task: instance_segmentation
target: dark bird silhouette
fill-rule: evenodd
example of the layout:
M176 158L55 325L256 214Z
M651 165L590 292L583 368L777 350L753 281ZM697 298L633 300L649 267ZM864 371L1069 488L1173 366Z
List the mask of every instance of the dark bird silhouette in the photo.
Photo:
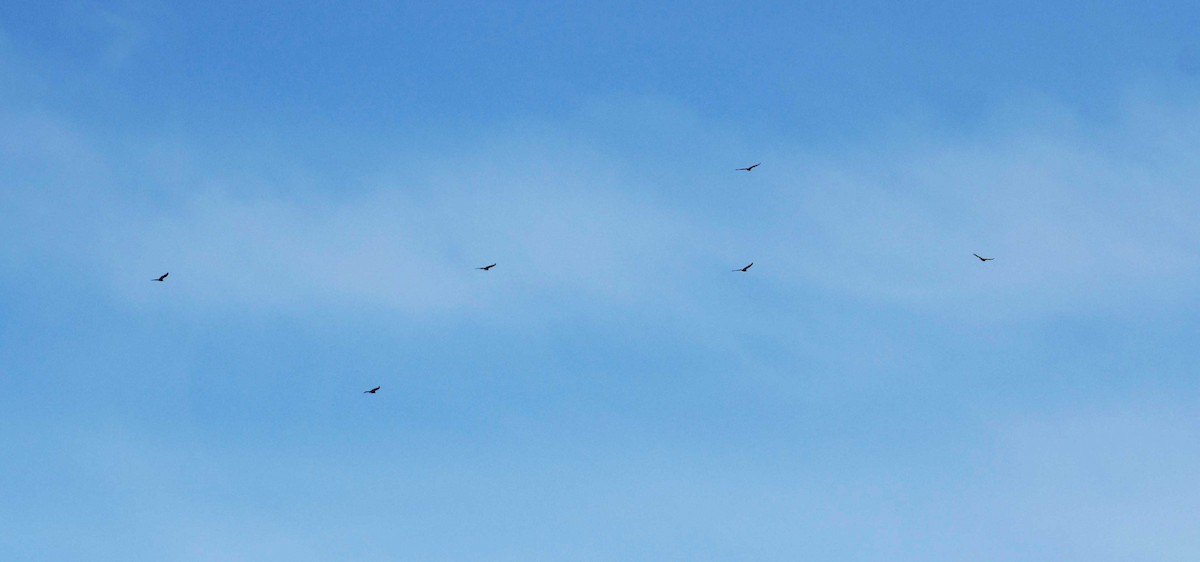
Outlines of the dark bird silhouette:
M363 393L367 393L374 394L382 387L378 386L374 388L369 390L364 391Z
M163 282L165 279L169 274L169 272L168 272L155 279L152 279L152 281Z
M751 263L740 269L731 270L731 271L738 272L747 272L750 267L754 265L753 261Z
M757 163L756 164L743 168L739 168L735 170L737 171L751 171L756 167L757 167L762 163Z
M490 271L490 269L496 266L498 264L494 263L493 264L483 267L482 267L475 268L479 270Z
M995 259L996 258L984 258L980 256L977 254L972 254L976 257L982 262L991 261Z

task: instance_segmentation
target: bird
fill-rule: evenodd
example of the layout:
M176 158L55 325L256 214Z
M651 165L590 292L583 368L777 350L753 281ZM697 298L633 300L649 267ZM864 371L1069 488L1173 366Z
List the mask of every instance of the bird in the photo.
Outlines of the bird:
M742 268L733 270L730 271L739 272L747 272L747 271L750 267L754 265L753 261L751 263Z
M972 254L976 257L982 262L991 261L995 259L996 258L984 258L980 256L977 254Z
M378 386L372 389L364 391L363 393L367 393L374 394L382 387Z
M739 168L735 170L737 171L752 171L753 168L757 167L762 163L757 163L756 164L743 168Z
M475 268L479 270L489 271L498 264L494 263L488 266L480 267Z
M169 272L168 272L155 279L152 279L152 281L163 282L165 279L169 274Z

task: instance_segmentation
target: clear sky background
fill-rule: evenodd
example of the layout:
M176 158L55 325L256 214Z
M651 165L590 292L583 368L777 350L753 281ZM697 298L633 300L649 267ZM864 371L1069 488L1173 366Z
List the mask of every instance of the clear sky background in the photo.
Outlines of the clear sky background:
M0 549L6 559L49 561L474 561L479 560L1194 561L1200 550L1200 315L1200 7L1194 2L639 2L547 3L346 1L315 7L293 2L15 1L0 3Z

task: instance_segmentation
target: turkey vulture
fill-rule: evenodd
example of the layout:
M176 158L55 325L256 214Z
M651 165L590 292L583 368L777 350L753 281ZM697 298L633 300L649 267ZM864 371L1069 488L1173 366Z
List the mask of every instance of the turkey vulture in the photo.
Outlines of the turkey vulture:
M168 272L155 279L152 279L152 281L163 282L165 279L169 274L169 272Z
M747 272L747 270L754 264L752 261L751 263L740 269L731 270L731 271L738 272Z
M374 388L369 390L364 391L363 393L367 393L374 394L382 387L378 386Z
M743 168L739 168L735 170L737 171L751 171L756 167L757 167L762 163L757 163L756 164Z
M498 264L494 263L485 267L481 267L475 268L480 270L489 271L489 270L497 265Z

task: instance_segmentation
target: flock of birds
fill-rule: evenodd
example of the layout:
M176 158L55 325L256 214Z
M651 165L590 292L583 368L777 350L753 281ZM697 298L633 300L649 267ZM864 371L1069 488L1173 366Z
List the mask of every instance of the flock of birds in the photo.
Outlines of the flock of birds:
M755 264L752 262L741 268L730 270L734 272L747 272ZM745 171L750 172L762 163L757 163L747 167L741 168L736 168L735 171ZM488 271L497 266L497 262L489 265L475 268L476 270ZM157 278L151 280L164 283L170 272L163 274ZM381 386L377 386L371 389L362 392L366 394L375 394L380 390ZM976 254L972 254L982 262L992 261L996 258L985 258Z

